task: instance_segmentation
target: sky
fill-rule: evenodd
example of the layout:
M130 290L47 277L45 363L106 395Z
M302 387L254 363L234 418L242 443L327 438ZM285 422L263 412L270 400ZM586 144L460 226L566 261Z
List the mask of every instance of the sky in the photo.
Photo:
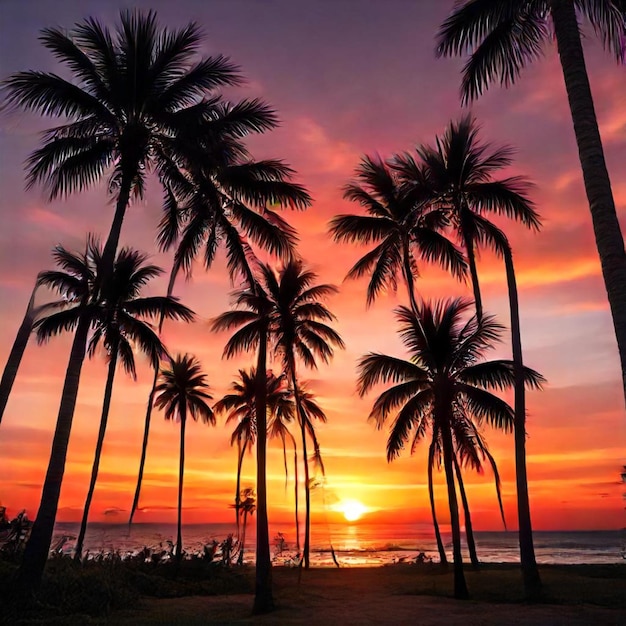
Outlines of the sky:
M206 32L203 55L225 54L242 67L247 85L226 91L228 99L260 97L277 109L282 126L247 143L255 158L281 158L293 166L315 200L309 211L284 215L299 230L301 255L321 280L340 286L340 293L327 301L347 346L329 366L301 373L329 416L317 430L328 473L326 487L313 492L313 521L338 520L342 501L355 498L368 509L363 521L406 521L429 525L425 446L388 464L385 457L386 434L366 420L374 397L359 398L355 390L357 358L372 350L402 356L402 347L395 334L394 307L404 302L404 292L382 296L369 310L365 305L366 281L344 282L346 272L365 249L334 244L327 233L328 221L338 213L358 212L358 207L342 200L342 190L364 154L387 156L433 141L449 122L465 113L459 105L460 60L434 58L434 34L452 6L452 0L319 0L311 3L282 0L153 0L132 5L157 10L161 23L175 28L195 19ZM516 224L502 222L513 246L519 289L525 362L548 378L545 390L528 394L527 456L532 515L536 529L612 529L624 526L624 505L618 472L625 461L626 432L618 355L592 231L563 81L554 46L547 44L544 59L525 71L517 85L507 90L494 87L471 108L486 141L515 147L515 164L503 174L524 174L536 184L531 193L545 224L537 235ZM40 188L25 190L23 162L39 144L39 133L54 122L31 114L5 111L0 116L0 359L4 365L38 271L52 266L50 251L56 243L80 251L88 231L106 236L114 210L104 185L49 203ZM0 504L35 515L46 470L71 339L62 336L41 347L29 343L0 430ZM91 520L126 522L137 473L146 401L153 375L140 358L137 383L118 371ZM251 357L224 362L220 357L227 337L209 333L209 320L228 308L231 287L222 257L208 274L196 265L191 280L178 282L174 293L199 314L195 325L165 324L164 338L171 352L193 352L203 364L215 400L225 394L239 367L250 365ZM52 2L4 0L0 5L0 76L27 69L62 71L36 38L46 26L70 27L88 15L112 24L121 8L117 2L91 0ZM229 446L230 430L222 418L214 428L196 422L188 426L183 520L188 523L231 520L237 453ZM626 180L622 178L626 151L625 67L617 67L589 31L584 44L599 123L620 221L626 219ZM106 363L101 353L84 365L57 519L79 520L88 485L106 376ZM138 521L175 521L179 427L154 413ZM154 239L161 208L161 192L153 182L144 200L132 204L127 214L120 242L148 252L154 262L168 270L172 258L156 251ZM501 530L492 473L468 473L465 478L475 528ZM501 472L507 527L516 528L513 436L484 430ZM509 324L504 268L499 260L484 252L478 262L486 310ZM286 489L280 445L271 441L268 463L270 521L291 520L292 488ZM471 291L436 268L423 265L417 287L426 299L471 295ZM444 527L448 521L443 476L436 477L437 508ZM242 486L254 485L254 458L245 458ZM507 337L489 356L510 359ZM166 278L155 280L146 293L165 294Z

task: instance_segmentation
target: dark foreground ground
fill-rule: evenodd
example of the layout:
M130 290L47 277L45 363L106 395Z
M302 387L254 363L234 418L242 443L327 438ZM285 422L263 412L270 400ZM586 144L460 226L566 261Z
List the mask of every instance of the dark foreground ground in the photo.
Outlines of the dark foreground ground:
M604 566L545 566L540 569L546 592L541 603L524 603L520 573L517 567L509 565L485 565L478 571L467 571L467 580L472 600L463 602L451 599L452 576L435 565L395 565L377 568L312 569L303 573L298 583L298 569L274 568L274 582L277 610L269 615L253 617L251 613L253 570L247 570L234 574L217 573L210 585L199 576L185 581L182 575L157 583L141 578L145 593L126 599L123 609L114 601L103 609L105 614L94 614L90 607L68 612L68 608L54 609L44 603L36 610L11 616L10 624L109 624L122 626L156 624L168 625L233 624L299 624L333 626L348 626L353 624L488 625L561 625L565 626L626 625L626 565Z

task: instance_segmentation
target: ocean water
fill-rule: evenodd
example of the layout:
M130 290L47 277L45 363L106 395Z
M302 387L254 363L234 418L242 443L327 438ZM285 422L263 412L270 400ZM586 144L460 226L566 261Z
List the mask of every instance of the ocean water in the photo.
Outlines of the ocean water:
M420 551L437 562L438 556L433 530L411 524L389 524L345 524L313 525L311 531L311 564L315 566L333 566L331 545L341 566L375 566L414 560ZM626 532L618 530L612 531L535 531L534 538L537 562L544 564L607 564L625 562ZM176 536L176 524L134 524L130 530L126 524L94 524L89 525L85 540L85 548L90 554L119 552L122 557L135 554L145 547L158 550L167 548L168 541L174 541ZM475 535L478 557L484 563L519 563L519 551L516 532L486 532L476 531ZM231 533L235 532L234 524L198 524L183 526L183 544L188 554L201 553L203 546L215 540L220 543ZM275 564L291 565L295 562L297 551L293 526L270 526L270 537ZM62 547L63 553L71 553L79 524L59 523L55 528L53 544L64 536L69 537ZM254 561L255 518L248 525L244 560L249 563ZM451 535L443 533L443 539L449 558L452 559ZM285 544L281 552L276 538L279 531L284 535ZM468 556L463 536L463 556Z

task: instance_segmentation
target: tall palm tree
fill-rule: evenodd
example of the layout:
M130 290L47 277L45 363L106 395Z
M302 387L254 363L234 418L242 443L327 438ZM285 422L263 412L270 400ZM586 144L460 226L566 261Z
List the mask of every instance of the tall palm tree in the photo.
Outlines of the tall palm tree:
M476 250L481 246L487 246L505 259L511 319L512 350L517 380L515 387L515 446L520 554L526 591L529 596L539 594L541 583L534 552L527 479L525 447L526 429L526 407L518 298L511 248L505 235L485 217L486 213L505 215L521 222L530 229L538 230L541 223L538 215L527 195L530 183L520 176L494 180L494 172L511 163L511 149L507 147L494 148L479 141L478 134L479 128L471 117L467 116L456 123L451 122L442 138L437 138L436 147L422 146L418 150L428 169L434 201L450 210L454 226L468 256L478 318L482 317L482 302L475 259Z
M98 290L95 283L100 282L98 276L102 268L102 254L96 240L89 237L84 254L74 254L57 245L52 255L61 271L48 273L44 284L55 288L58 279L63 290L63 299L73 308L57 313L58 329L75 330L69 358L48 466L45 478L39 508L24 553L16 582L16 593L27 601L40 584L50 547L65 467L68 446L81 371L87 347L88 333L98 301ZM64 317L66 322L59 321Z
M377 243L375 247L361 258L348 273L347 278L356 278L372 273L367 291L367 305L371 304L381 291L389 288L396 289L399 275L404 282L411 308L416 312L418 307L415 290L415 279L419 275L416 256L438 264L461 280L467 274L467 264L461 252L441 231L449 225L448 212L433 204L427 169L410 155L396 156L387 163L378 158L365 157L356 171L356 181L345 188L344 197L360 204L366 209L367 215L338 215L330 222L330 229L336 241L364 244ZM428 475L431 512L440 561L444 565L447 561L436 515L431 467L430 463Z
M182 510L183 484L185 457L185 434L187 417L190 416L195 421L201 420L204 424L215 425L216 420L213 411L207 403L212 397L207 391L206 375L202 373L200 364L194 356L178 354L170 363L170 367L161 371L161 377L156 389L158 394L155 401L156 408L164 409L166 420L178 420L180 424L180 443L177 528L176 561L180 563L183 553L182 530Z
M419 275L416 255L428 261L434 261L460 278L465 275L466 265L462 253L440 232L448 223L447 213L428 203L430 196L424 170L414 162L413 185L403 184L394 170L395 162L388 163L378 158L366 156L356 170L356 181L347 185L344 191L344 198L358 203L366 209L367 215L338 215L330 221L330 231L336 241L365 245L375 243L375 247L361 258L349 271L347 277L356 279L371 273L367 291L367 305L371 304L384 289L396 289L400 275L406 286L411 307L416 310L417 304L414 282Z
M463 571L460 537L460 529L454 472L455 443L461 423L473 419L478 423L485 421L494 427L511 429L514 415L511 407L488 390L509 388L514 382L512 362L502 360L482 361L483 353L498 340L502 327L489 316L464 320L464 314L472 305L471 301L455 300L421 304L417 314L405 307L399 307L397 314L400 324L400 335L409 355L409 360L373 353L364 356L359 363L359 392L362 396L378 383L395 383L392 387L383 392L374 403L370 416L381 429L389 417L394 416L387 444L387 460L392 461L412 438L414 445L425 437L430 430L433 439L440 439L448 493L453 542L454 568L454 593L456 598L466 598L468 594ZM526 383L539 388L543 379L538 373L525 368Z
M212 331L229 331L238 328L225 345L223 356L228 359L239 353L257 350L255 409L257 420L257 447L256 462L257 484L257 536L255 574L255 593L253 609L254 614L268 613L274 609L271 556L270 552L267 507L266 468L267 420L267 354L270 329L270 315L272 304L263 286L256 281L252 288L235 291L235 307L241 307L221 314L213 321Z
M237 518L237 534L239 538L239 529L241 485L241 476L243 461L246 451L251 451L255 443L257 434L256 405L255 401L256 393L256 369L251 367L249 371L239 369L239 380L234 381L231 385L231 392L220 399L213 407L215 414L226 412L226 423L238 421L231 436L231 446L237 444L237 472L235 502L234 506ZM291 401L285 388L283 378L277 377L271 372L267 376L267 412L270 419L274 418L277 414L283 416L291 410Z
M303 563L305 568L309 568L310 534L310 481L306 437L310 422L306 414L305 399L301 397L298 382L296 359L299 358L305 366L312 369L317 367L317 358L326 363L333 357L335 347L344 348L343 340L326 322L336 318L320 300L338 291L334 286L326 284L315 285L316 274L303 268L302 262L298 260L291 260L276 274L269 265L262 265L260 269L263 278L264 288L272 305L269 327L275 350L280 359L294 395L295 408L301 432L305 486L305 534L303 548Z
M626 398L626 256L623 236L617 216L585 63L577 14L587 19L608 49L622 62L624 23L623 2L616 0L489 0L478 2L466 0L456 6L439 30L437 53L444 56L471 54L463 71L462 99L469 102L479 96L493 80L497 80L506 87L515 82L524 67L541 56L544 41L555 37L565 83L592 221L606 289L611 310L621 362L624 393Z
M204 248L203 258L205 270L210 270L218 248L223 247L226 251L230 276L233 283L239 276L251 287L254 283L251 266L257 261L248 239L264 250L285 259L293 254L297 238L294 230L275 212L267 208L267 203L304 209L311 203L310 197L304 188L289 181L294 172L280 161L272 160L254 162L244 161L248 154L240 142L228 141L221 137L217 150L213 145L205 146L193 139L187 150L184 176L179 176L176 195L169 190L166 196L165 211L159 227L158 241L161 249L165 251L177 244L168 287L168 296L172 294L176 279L181 270L190 278L194 261ZM156 378L156 373L147 405L142 450L137 483L129 520L131 524L138 505L145 462ZM239 134L267 127L252 117L248 120L244 117L236 128Z
M161 267L146 264L147 255L124 247L117 256L111 278L102 288L101 297L93 316L94 331L89 342L89 355L94 355L100 343L104 345L109 365L99 429L90 481L75 551L75 560L81 559L89 512L97 479L110 408L116 365L120 360L126 372L136 379L134 345L148 357L152 367L158 367L160 358L166 354L165 349L158 336L143 318L157 317L161 311L168 319L188 321L193 321L193 312L173 298L153 297L140 297L141 291L151 279L162 273ZM37 324L38 337L42 340L60 331L59 325L67 324L67 315L52 315ZM57 289L64 290L63 278L57 271L52 278ZM41 279L45 281L49 274L44 272Z

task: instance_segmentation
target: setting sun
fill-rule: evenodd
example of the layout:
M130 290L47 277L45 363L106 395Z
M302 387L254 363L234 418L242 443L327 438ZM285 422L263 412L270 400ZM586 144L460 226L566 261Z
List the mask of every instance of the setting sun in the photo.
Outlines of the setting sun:
M340 503L338 508L343 514L346 520L350 522L355 521L361 518L363 514L367 512L367 508L360 502L355 500L345 500Z

